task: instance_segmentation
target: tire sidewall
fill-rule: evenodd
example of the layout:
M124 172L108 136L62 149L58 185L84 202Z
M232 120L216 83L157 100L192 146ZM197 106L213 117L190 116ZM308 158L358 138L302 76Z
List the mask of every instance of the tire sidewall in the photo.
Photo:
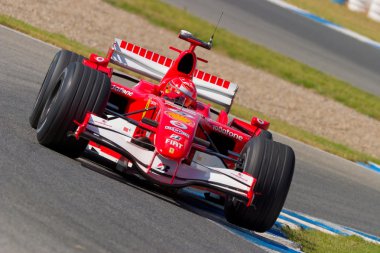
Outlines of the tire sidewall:
M34 128L36 128L38 123L39 118L42 112L44 105L46 101L47 94L49 89L48 88L52 77L55 70L56 70L57 62L58 62L61 55L62 51L58 51L60 52L56 53L49 67L39 91L37 97L33 106L32 112L29 118L30 125Z
M70 63L75 62L81 62L84 57L70 51L65 50L61 50L57 52L50 65L34 104L32 112L29 118L30 125L34 128L37 128L37 126L45 105L51 93L54 89L56 83L62 72Z
M40 142L45 143L49 143L52 136L51 131L55 131L55 129L61 127L70 109L70 104L75 94L75 90L71 86L80 84L73 79L78 66L75 64L70 64L61 74L52 87L52 91L56 90L58 85L60 86L56 92L55 97L55 101L50 101L53 99L50 97L48 98L40 117L37 128L37 138ZM54 140L64 138L64 136L55 136Z

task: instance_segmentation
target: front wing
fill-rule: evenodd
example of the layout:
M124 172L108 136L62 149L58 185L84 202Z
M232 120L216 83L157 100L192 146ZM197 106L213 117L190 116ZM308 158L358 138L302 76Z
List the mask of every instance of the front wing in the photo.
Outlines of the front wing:
M257 180L250 175L236 171L223 167L223 163L217 161L219 158L200 152L196 151L196 157L190 165L168 159L159 154L156 149L151 150L132 142L134 132L137 126L121 118L112 118L108 120L99 117L93 114L88 113L85 118L84 122L80 124L75 133L73 134L77 139L82 138L90 140L113 150L125 157L130 163L130 167L136 168L139 173L149 180L157 184L174 187L201 186L211 188L233 196L245 201L250 206L254 197L253 189ZM201 162L205 160L206 164Z

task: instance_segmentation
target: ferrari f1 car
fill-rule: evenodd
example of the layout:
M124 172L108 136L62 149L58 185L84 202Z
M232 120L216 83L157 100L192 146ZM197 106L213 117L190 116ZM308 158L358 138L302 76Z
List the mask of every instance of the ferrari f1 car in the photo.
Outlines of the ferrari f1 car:
M117 38L105 57L94 54L87 58L65 50L58 51L49 68L38 95L29 119L31 126L36 129L39 143L71 157L79 157L88 145L110 159L116 161L121 172L138 174L156 185L175 188L194 187L205 189L224 198L225 217L229 222L255 231L262 232L270 229L276 220L284 204L291 183L295 161L294 152L290 147L272 140L272 136L268 129L270 123L254 116L249 124L237 118L231 118L228 114L237 90L236 84L205 72L197 68L197 61L208 62L196 56L195 49L201 47L209 50L212 46L212 39L207 42L200 40L189 32L181 30L179 38L190 43L189 48L184 50L169 47L180 55L174 60L123 40ZM154 81L139 80L132 76L113 70L111 63L147 77ZM219 110L212 108L207 100L221 106Z

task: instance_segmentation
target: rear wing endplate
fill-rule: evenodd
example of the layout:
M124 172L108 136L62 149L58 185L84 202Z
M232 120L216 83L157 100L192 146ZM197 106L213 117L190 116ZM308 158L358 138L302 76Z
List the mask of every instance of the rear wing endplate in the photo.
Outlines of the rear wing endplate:
M167 57L158 54L141 47L120 39L115 39L113 47L114 52L111 57L111 63L117 65L155 80L160 81L164 76L174 61ZM193 81L196 86L198 95L199 97L223 106L228 113L238 88L237 84L233 83L197 69L196 69L194 73Z

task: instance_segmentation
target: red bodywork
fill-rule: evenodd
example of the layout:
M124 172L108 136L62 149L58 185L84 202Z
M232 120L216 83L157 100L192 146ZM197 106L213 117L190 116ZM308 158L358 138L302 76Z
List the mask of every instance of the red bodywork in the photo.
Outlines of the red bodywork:
M230 120L225 110L220 110L214 118L210 104L198 100L193 108L184 108L162 98L163 88L166 83L176 76L191 80L195 77L205 78L219 86L228 88L229 82L208 74L196 69L197 60L206 61L197 57L194 50L201 45L198 40L186 39L190 44L189 48L183 51L173 48L179 55L177 59L173 60L158 55L143 48L133 49L138 54L148 57L170 68L158 84L144 80L140 80L132 87L124 85L113 80L114 70L109 65L115 49L111 48L105 58L92 54L89 58L84 60L83 64L106 74L112 79L111 92L109 103L117 113L128 118L136 127L131 138L135 140L142 140L153 147L154 155L145 173L149 176L155 156L159 155L175 162L177 166L170 181L160 181L156 176L154 181L164 185L173 184L180 164L190 165L194 157L196 151L205 152L211 154L215 153L228 169L234 170L240 153L244 146L252 137L260 135L262 130L268 130L269 122L253 117L251 123L246 122L235 118ZM116 159L129 160L121 154L111 148L96 144L96 140L92 140L91 145L95 146ZM75 134L77 138L81 137L89 122L92 113L88 113L84 122L77 123L79 126ZM250 189L246 194L247 206L252 202L254 194L254 185L257 179L253 179ZM192 64L185 66L181 66L185 59ZM224 193L214 187L213 191L220 194ZM125 134L129 132L128 127L124 127ZM120 46L129 47L128 43Z

